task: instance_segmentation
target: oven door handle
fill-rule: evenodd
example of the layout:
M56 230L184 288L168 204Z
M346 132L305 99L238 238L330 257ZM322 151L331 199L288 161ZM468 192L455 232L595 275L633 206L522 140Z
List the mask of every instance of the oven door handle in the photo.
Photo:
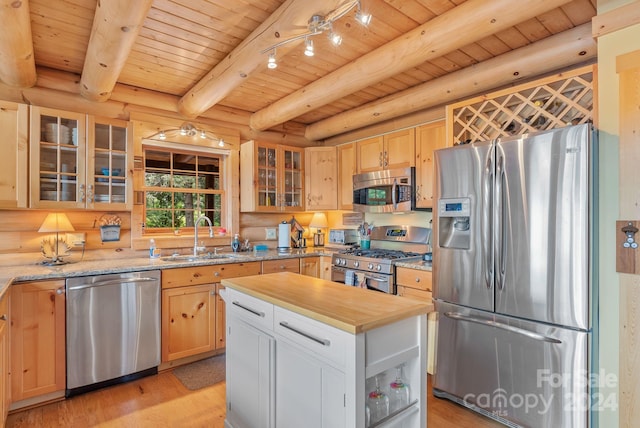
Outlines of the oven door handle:
M388 278L382 278L369 275L365 273L363 273L363 277L366 279L373 280L377 282L387 282L388 280Z

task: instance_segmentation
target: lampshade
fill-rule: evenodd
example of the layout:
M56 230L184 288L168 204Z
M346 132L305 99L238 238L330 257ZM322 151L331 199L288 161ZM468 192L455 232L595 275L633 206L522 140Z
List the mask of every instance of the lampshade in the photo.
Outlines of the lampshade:
M309 225L310 228L327 228L328 226L328 222L326 216L323 212L316 212L313 216L311 221Z
M69 220L67 216L63 213L51 213L47 215L47 216L38 231L47 233L56 232L67 232L75 230Z

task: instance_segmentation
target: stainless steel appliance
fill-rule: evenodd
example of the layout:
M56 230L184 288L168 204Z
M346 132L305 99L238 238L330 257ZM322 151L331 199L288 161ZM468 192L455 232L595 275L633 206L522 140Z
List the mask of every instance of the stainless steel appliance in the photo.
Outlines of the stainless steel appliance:
M66 397L150 374L155 374L160 361L160 270L135 273L128 273L68 278L66 282L66 358L67 378Z
M401 261L420 260L427 251L430 238L431 229L427 228L411 226L384 226L380 227L374 227L371 233L371 249L361 249L357 246L332 254L332 263L331 280L349 285L376 290L392 294L396 294L394 276L395 262Z
M329 229L329 244L348 245L356 244L358 241L358 231L354 229Z
M375 213L392 212L404 212L414 210L416 202L415 187L415 168L411 168L392 169L358 174L353 176L353 207L354 211Z
M597 222L596 183L594 176L597 148L590 125L577 125L556 130L439 150L435 152L435 197L438 205L434 213L434 298L439 320L434 395L451 399L511 426L542 427L588 427L591 422L589 403L592 394L590 369L597 366L597 347L593 321L597 319L596 252Z

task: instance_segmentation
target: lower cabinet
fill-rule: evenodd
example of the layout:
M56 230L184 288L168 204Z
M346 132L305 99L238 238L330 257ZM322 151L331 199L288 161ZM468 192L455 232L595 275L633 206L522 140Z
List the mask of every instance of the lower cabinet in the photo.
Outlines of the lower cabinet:
M431 302L432 298L432 272L422 270L403 267L396 267L396 278L397 294L401 296Z
M2 426L6 420L10 402L9 373L9 363L10 359L9 352L9 308L10 290L7 290L0 300L0 407Z
M183 287L164 290L162 292L162 361L170 361L214 350L216 345L215 338L216 307L215 296L215 284L207 284L203 285Z
M291 258L289 259L268 260L262 261L262 274L276 273L279 272L287 272L300 273L300 258Z
M12 409L18 408L55 398L64 397L66 368L65 361L65 280L54 280L22 283L11 285L11 391Z
M247 427L260 428L274 427L273 399L272 388L274 383L272 378L275 346L275 341L272 335L254 327L236 317L230 316L227 320L228 335L226 356L227 366L227 379L234 379L226 385L226 400L227 404L226 419L231 426L241 428ZM242 364L234 363L241 360Z
M162 324L161 351L162 364L181 359L225 348L225 305L219 294L219 290L224 288L220 283L221 279L260 274L261 262L240 263L197 266L162 270Z
M320 257L304 257L299 259L300 261L300 274L301 274L318 278L320 277Z

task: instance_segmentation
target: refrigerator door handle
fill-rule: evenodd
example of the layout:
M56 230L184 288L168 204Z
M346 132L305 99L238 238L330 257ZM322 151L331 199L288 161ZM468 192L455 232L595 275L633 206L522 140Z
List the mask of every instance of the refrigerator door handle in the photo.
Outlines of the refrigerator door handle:
M482 229L485 233L483 241L485 258L485 285L487 289L491 289L494 282L494 255L493 250L494 246L493 235L493 221L492 217L494 208L494 196L493 192L494 184L494 154L495 148L492 148L488 155L483 176L483 194L486 195L486 202L489 208L482 214L483 227Z
M556 344L561 344L562 341L552 337L541 334L517 327L512 326L494 321L465 315L457 312L444 312L446 317L456 320L465 321L497 328L518 334L529 337L530 338L539 341Z
M498 159L496 174L497 178L496 182L495 209L494 215L495 221L494 227L495 231L495 252L497 284L497 289L503 290L504 286L506 255L506 241L505 239L507 223L505 220L505 204L506 200L505 195L506 174L504 168L504 156L500 155Z

